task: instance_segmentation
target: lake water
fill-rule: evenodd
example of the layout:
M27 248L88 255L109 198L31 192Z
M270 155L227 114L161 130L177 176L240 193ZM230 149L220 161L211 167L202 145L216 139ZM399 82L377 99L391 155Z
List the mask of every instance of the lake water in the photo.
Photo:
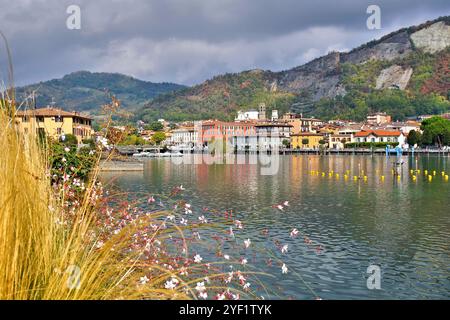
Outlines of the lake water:
M107 181L114 177L115 184L124 191L151 194L168 193L174 186L183 185L186 189L185 194L194 209L206 207L222 210L232 210L245 223L245 232L255 245L264 248L274 247L274 240L289 244L289 252L284 259L290 271L288 275L276 274L276 278L267 280L271 286L283 288L284 298L313 299L318 296L324 299L450 299L450 184L440 173L450 174L450 158L434 156L404 157L399 179L392 174L394 158L379 156L337 156L294 155L280 157L276 173L272 175L261 175L261 164L177 164L169 159L147 160L144 173L103 173L102 178ZM367 286L367 268L371 265L379 265L381 272L381 288L369 290ZM271 206L287 200L290 206L281 211ZM293 228L298 228L302 237L293 240L289 234ZM410 173L411 168L421 170L415 182ZM433 177L430 182L423 171L428 170ZM313 241L312 245L305 244L304 235ZM265 229L269 231L269 235L260 233ZM261 260L261 269L267 268ZM354 175L362 177L354 180Z

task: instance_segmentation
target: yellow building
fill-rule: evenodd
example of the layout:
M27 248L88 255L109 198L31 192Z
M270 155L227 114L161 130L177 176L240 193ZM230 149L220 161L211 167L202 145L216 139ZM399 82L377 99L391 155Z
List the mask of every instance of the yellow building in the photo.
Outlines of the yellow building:
M38 134L41 133L45 133L47 137L51 137L58 140L62 135L69 134L73 134L77 139L78 143L82 143L82 140L91 138L93 131L92 126L92 118L81 114L77 112L69 112L53 107L47 107L45 108L33 109L17 112L15 121L18 127L22 132L27 133L34 131Z
M311 133L307 132L309 133L303 133L295 134L291 135L291 145L293 149L318 149L320 145L319 141L324 140L324 136L321 134L315 133Z

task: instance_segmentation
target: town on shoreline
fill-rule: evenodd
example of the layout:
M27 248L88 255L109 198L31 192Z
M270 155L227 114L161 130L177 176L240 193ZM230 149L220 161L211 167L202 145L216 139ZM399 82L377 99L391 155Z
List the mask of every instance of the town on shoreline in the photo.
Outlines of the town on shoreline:
M377 153L398 150L409 153L414 152L448 152L448 137L432 136L424 128L424 124L434 119L440 119L449 123L450 112L439 116L424 115L403 121L393 121L390 115L380 112L368 115L365 122L358 122L347 120L333 120L327 121L294 113L286 113L279 117L278 110L272 110L269 118L267 115L265 103L261 103L257 110L239 111L235 119L231 122L209 119L202 121L173 123L160 119L148 125L142 121L137 121L136 126L126 126L116 125L109 128L107 132L103 130L94 131L92 124L92 117L75 112L70 112L54 107L47 107L17 112L16 123L20 129L26 133L35 129L39 133L57 139L70 135L74 136L78 144L88 143L104 139L122 155L146 156L154 154L213 152L219 148L228 152L241 153L275 152L284 153L317 153L321 154L346 153Z

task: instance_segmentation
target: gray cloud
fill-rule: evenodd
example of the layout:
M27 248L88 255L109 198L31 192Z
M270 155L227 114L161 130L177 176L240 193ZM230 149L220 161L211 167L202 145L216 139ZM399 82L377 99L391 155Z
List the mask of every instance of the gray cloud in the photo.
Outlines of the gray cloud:
M18 0L14 1L0 0L0 28L8 38L13 52L16 82L22 84L58 77L77 70L120 72L155 82L168 81L192 85L220 73L257 68L279 70L296 66L335 49L342 50L349 49L401 27L412 25L450 13L450 2L446 0L425 1L413 0L408 1L384 0L380 1L350 0L333 1L329 0L302 1L298 0L166 0L162 1L128 0ZM378 4L382 11L382 30L372 31L366 28L366 9L369 4ZM82 12L82 30L68 30L65 25L67 16L66 9L71 4L80 5ZM4 79L5 62L3 46L1 46L0 64Z

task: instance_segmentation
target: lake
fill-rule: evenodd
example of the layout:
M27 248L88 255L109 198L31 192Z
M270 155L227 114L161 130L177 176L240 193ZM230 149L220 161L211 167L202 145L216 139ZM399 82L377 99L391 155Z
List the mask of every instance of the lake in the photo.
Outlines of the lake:
M403 164L399 168L399 178L391 173L396 159L383 156L349 156L287 155L279 157L276 173L261 175L261 164L209 164L202 163L192 164L192 158L146 160L143 172L102 173L101 178L105 181L112 181L123 191L150 194L168 193L175 186L184 185L185 194L194 209L206 207L221 210L231 210L244 222L246 237L251 238L254 245L263 248L273 248L275 243L289 243L288 254L275 253L285 261L290 271L286 276L277 271L274 278L267 279L268 285L282 288L283 296L278 298L311 299L318 297L325 299L450 299L450 184L441 173L450 174L450 158L436 156L402 157ZM366 269L373 264L380 267L380 289L368 289L367 280L370 275ZM301 237L292 240L289 233L294 227L300 231ZM282 211L271 206L289 201ZM269 270L263 261L255 261L261 268ZM305 235L312 241L311 246L304 241ZM413 179L410 170L421 170L412 172L417 178Z

